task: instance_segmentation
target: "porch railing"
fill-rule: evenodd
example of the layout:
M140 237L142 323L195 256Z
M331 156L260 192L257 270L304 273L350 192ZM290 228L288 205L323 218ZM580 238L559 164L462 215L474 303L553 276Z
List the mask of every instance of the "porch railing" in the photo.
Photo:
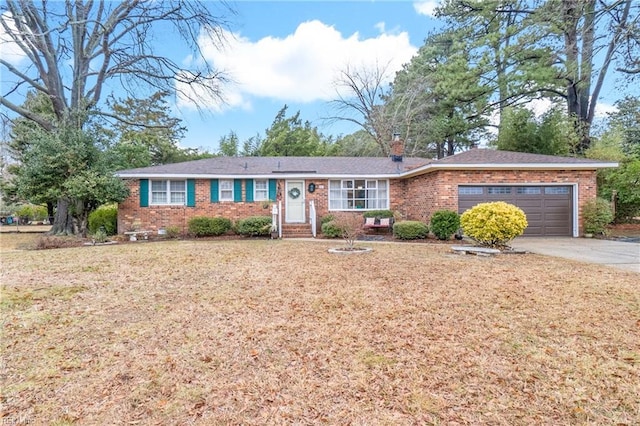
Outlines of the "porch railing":
M309 210L311 229L312 235L315 239L316 235L316 226L317 218L314 200L310 200L309 205Z

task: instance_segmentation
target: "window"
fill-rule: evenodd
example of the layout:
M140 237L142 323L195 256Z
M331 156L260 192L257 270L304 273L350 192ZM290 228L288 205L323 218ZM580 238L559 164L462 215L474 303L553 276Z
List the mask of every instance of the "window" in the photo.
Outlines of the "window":
M263 201L268 200L268 179L256 179L254 182L254 201Z
M234 184L233 180L219 180L219 201L234 201Z
M458 189L459 195L482 195L483 193L483 188L481 187L459 187Z
M361 210L388 209L388 180L363 180L329 180L329 210Z
M569 187L545 187L545 194L554 195L564 195L569 194Z
M517 193L520 194L538 195L541 194L541 188L539 187L518 187L517 189Z
M488 194L510 194L511 192L511 187L488 187L487 190L488 190Z
M175 181L167 180L157 180L151 181L151 204L161 204L184 205L186 201L186 181L182 180Z

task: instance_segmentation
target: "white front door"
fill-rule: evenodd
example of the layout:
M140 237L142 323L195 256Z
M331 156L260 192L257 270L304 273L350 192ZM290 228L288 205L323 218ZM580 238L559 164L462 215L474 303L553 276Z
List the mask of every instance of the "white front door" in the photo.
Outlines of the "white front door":
M285 219L287 223L305 223L305 194L304 181L286 181L285 190L286 188L286 215Z

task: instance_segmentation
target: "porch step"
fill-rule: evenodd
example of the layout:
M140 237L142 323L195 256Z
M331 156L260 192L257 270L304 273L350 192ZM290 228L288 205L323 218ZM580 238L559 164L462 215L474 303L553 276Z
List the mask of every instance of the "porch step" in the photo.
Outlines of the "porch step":
M282 238L312 238L313 236L311 230L311 224L283 224L282 229Z

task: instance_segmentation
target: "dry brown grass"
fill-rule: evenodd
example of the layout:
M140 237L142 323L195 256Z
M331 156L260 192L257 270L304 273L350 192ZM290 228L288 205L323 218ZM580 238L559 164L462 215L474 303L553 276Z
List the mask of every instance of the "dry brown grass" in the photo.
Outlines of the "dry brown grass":
M333 424L376 425L453 424L527 425L611 424L624 425L640 424L640 292L638 274L535 255L504 255L493 258L451 255L446 245L378 243L370 255L330 255L326 250L340 242L252 241L174 241L38 251L5 250L9 245L2 236L2 421L61 425L182 424Z

